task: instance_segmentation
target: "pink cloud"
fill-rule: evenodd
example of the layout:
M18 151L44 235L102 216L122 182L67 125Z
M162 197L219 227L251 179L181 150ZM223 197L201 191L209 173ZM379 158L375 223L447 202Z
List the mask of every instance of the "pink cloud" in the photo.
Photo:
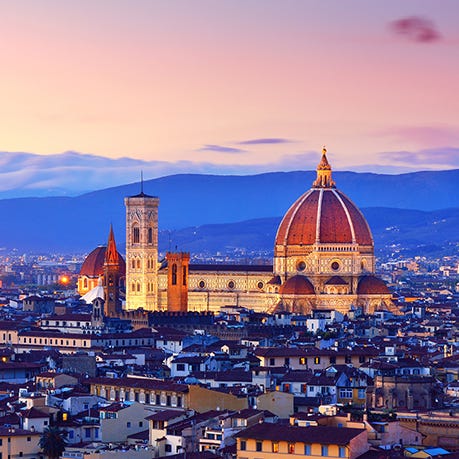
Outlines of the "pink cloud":
M389 25L390 29L396 34L402 36L410 41L418 43L429 43L441 40L441 35L434 25L432 21L421 17L412 16L392 21Z

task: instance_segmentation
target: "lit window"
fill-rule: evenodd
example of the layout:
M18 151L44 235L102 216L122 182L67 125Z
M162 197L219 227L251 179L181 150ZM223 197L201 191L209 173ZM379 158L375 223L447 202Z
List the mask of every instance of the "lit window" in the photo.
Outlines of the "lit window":
M272 444L272 452L274 453L278 453L279 451L279 442L275 441L273 441Z
M295 443L288 443L288 453L291 454L295 454Z
M316 364L320 364L320 357L315 357L314 360L315 365Z

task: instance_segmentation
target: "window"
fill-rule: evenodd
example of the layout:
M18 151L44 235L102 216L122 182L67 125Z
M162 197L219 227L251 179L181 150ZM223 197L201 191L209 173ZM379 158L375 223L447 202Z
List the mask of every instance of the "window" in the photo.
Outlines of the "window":
M187 284L187 268L188 267L184 266L182 268L182 282L183 286L186 286Z
M186 364L180 363L178 364L177 365L177 371L184 371L185 369L185 365Z
M181 407L182 405L182 398L183 397L179 396L177 398L177 407Z
M171 406L171 396L169 395L167 395L166 400L166 404L167 406Z
M74 437L74 432L73 430L69 430L68 433L68 437L69 439L73 439Z
M240 450L246 450L246 442L245 440L241 440L240 445Z
M304 357L300 357L299 360L299 364L302 365L306 365L307 363L307 359Z
M339 449L339 457L341 458L345 458L346 456L346 448L342 446L340 446Z
M176 285L177 283L177 265L173 263L172 268L171 283L172 285Z
M352 399L353 397L352 389L348 388L341 388L339 394L340 398L345 398Z
M328 456L328 445L322 445L321 450L321 455L324 457Z
M289 393L291 388L290 384L288 383L284 383L283 390L283 392Z
M31 441L31 437L27 437L27 442L30 442Z
M140 230L138 226L134 225L133 228L133 243L140 243Z
M309 444L305 444L304 447L304 455L308 455L307 456L311 455L311 445Z
M91 436L91 428L86 428L84 429L85 433L85 438L90 438Z
M314 364L320 364L320 357L316 356L315 358L314 356Z
M329 360L330 362L330 364L336 364L336 356L330 356Z
M170 444L166 444L165 447L165 451L167 452L171 452L172 450L172 446Z
M273 441L272 444L272 452L274 453L278 453L279 451L279 442L275 441Z
M148 244L152 244L153 242L153 230L150 226L150 228L148 228Z
M348 364L352 363L352 357L350 355L346 355L345 358L345 363Z
M291 454L295 454L295 443L290 443L292 442L288 443L288 453Z
M302 393L306 393L307 391L307 384L301 384L301 391Z
M131 428L131 423L129 420L127 423L127 428Z
M275 364L275 360L274 358L270 358L269 360L269 364L270 366L274 366Z
M284 361L285 366L289 366L290 364L290 358L285 358Z
M358 389L358 398L361 399L365 399L366 397L366 390L364 389Z
M256 450L257 452L261 452L262 450L262 443L261 441L257 441L256 444Z

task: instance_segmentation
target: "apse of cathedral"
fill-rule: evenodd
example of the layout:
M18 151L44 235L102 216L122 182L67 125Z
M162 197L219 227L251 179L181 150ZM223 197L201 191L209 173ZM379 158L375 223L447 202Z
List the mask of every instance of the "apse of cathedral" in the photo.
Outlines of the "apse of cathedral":
M111 229L108 247L102 254L102 248L98 248L89 255L83 265L78 283L78 291L83 294L91 289L100 277L104 285L105 303L104 312L112 316L121 314L120 296L114 293L113 280L120 286L125 286L126 296L122 310L168 311L172 312L203 311L219 312L223 306L241 306L260 312L288 311L303 314L316 310L334 310L344 314L353 308L360 307L367 313L373 313L375 309L387 309L397 312L391 300L391 293L383 281L375 275L374 241L367 221L354 203L336 187L325 148L317 168L317 176L311 187L290 206L280 223L274 243L274 265L206 264L190 264L190 253L168 253L163 261L158 262L158 198L143 193L143 184L141 194L125 198L126 212L126 264L117 251ZM103 257L102 273L99 268Z

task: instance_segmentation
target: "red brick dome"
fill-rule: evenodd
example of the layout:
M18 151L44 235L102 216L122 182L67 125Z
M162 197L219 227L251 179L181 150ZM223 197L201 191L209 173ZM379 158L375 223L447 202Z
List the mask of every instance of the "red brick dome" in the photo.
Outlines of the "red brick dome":
M311 282L305 276L299 275L295 275L287 280L280 288L280 294L289 295L311 295L315 294L314 288Z
M317 169L317 178L312 188L302 195L290 208L285 215L278 229L275 242L276 246L303 245L310 245L318 243L329 244L345 244L374 245L370 229L364 217L355 204L344 194L335 188L335 183L331 177L331 168L326 157L326 150L324 149L322 159Z
M300 197L290 208L285 215L278 229L276 240L276 245L311 245L317 243L340 243L349 244L356 243L362 245L373 245L373 239L368 224L359 210L351 200L341 192L333 188L325 189L318 189L312 188Z
M105 258L106 248L105 246L100 246L95 249L88 255L84 261L80 270L80 276L94 277L98 277L103 274L103 270ZM124 276L126 271L125 262L122 256L118 252L120 263L121 276Z
M358 295L385 294L389 294L391 293L389 289L383 280L375 276L370 275L366 275L361 277L358 284L357 291Z

